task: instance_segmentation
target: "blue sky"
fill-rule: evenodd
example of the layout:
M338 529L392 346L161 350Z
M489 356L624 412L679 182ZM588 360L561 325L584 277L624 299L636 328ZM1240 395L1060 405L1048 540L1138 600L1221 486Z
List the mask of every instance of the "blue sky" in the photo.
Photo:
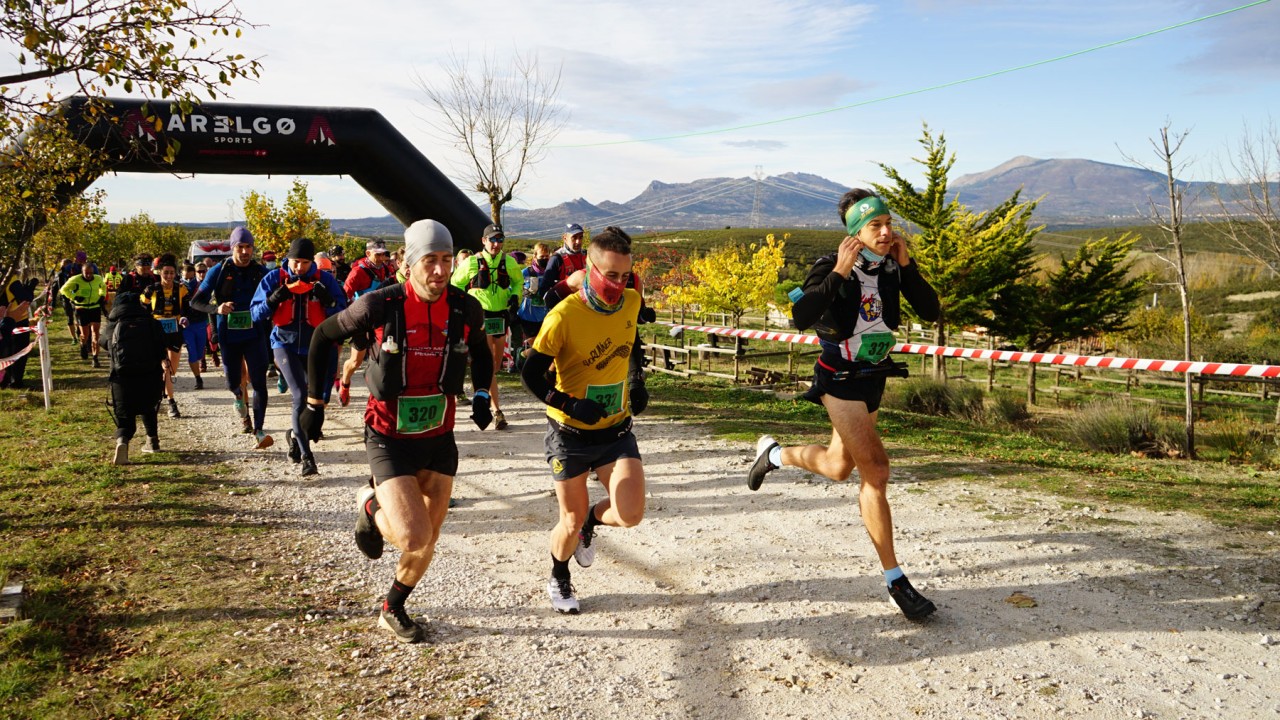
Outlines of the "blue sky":
M915 171L922 122L944 135L958 157L955 174L981 172L1019 155L1097 160L1128 165L1122 153L1151 159L1149 140L1164 122L1191 133L1185 148L1189 179L1212 180L1245 126L1261 127L1280 115L1280 0L1095 53L967 84L789 122L672 140L570 147L716 130L872 100L1052 58L1242 5L1246 0L1149 0L1104 2L921 0L858 3L833 0L637 0L405 3L388 0L238 0L243 14L261 27L248 31L236 50L262 59L261 80L233 87L233 101L371 107L380 111L455 181L463 156L431 131L415 73L432 80L449 53L508 55L513 49L537 53L542 64L562 67L561 99L569 122L517 193L516 206L543 207L576 198L622 202L640 193L650 181L682 182L709 177L746 177L761 165L765 173L810 172L853 187L882 179L876 161ZM224 221L250 189L282 198L293 178L201 175L193 179L123 174L100 180L113 221L142 212L164 221ZM386 213L352 181L333 177L307 177L314 203L329 217L361 217Z

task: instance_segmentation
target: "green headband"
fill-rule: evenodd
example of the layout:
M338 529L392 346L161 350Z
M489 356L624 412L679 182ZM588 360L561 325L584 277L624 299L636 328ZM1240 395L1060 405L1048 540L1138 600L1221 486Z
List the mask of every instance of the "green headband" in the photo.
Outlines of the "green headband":
M891 214L887 207L879 197L871 196L858 201L847 209L845 216L847 235L856 236L861 229L874 218Z

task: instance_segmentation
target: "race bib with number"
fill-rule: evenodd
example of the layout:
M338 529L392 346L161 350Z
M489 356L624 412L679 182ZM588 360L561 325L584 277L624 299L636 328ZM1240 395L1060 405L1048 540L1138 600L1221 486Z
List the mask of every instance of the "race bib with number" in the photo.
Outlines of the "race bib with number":
M167 334L177 333L179 329L178 324L178 320L175 318L159 318L163 332Z
M604 407L606 416L612 416L622 410L624 383L620 382L610 385L587 385L586 398L595 401Z
M447 404L446 397L442 394L426 396L403 396L398 399L396 431L403 434L418 434L433 430L443 425Z
M860 344L855 360L878 363L888 355L896 343L894 335L889 332L874 332L863 334L860 338Z
M501 317L494 317L484 319L484 331L486 335L492 336L503 335L506 331L505 319Z
M233 330L240 330L251 329L253 325L252 319L250 311L233 311L227 315L227 328Z

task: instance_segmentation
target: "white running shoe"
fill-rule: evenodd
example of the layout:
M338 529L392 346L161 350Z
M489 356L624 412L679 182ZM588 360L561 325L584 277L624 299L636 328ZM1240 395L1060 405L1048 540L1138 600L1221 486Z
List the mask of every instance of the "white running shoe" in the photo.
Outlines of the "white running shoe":
M126 465L129 461L129 442L121 438L117 438L113 461L113 465Z
M595 534L594 530L588 531L584 528L579 534L579 542L574 552L574 558L579 565L584 568L590 567L593 563L596 555L596 549L593 544Z
M578 614L580 610L579 602L576 596L576 591L569 580L558 580L554 577L548 580L547 589L553 607L558 613L573 614Z

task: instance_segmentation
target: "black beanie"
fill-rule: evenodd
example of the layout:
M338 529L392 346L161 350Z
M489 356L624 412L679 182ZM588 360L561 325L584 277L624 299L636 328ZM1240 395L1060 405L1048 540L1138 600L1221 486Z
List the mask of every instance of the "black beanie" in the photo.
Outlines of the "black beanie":
M297 238L291 244L288 252L287 257L291 259L302 259L314 261L316 252L314 243L311 239L305 238Z

